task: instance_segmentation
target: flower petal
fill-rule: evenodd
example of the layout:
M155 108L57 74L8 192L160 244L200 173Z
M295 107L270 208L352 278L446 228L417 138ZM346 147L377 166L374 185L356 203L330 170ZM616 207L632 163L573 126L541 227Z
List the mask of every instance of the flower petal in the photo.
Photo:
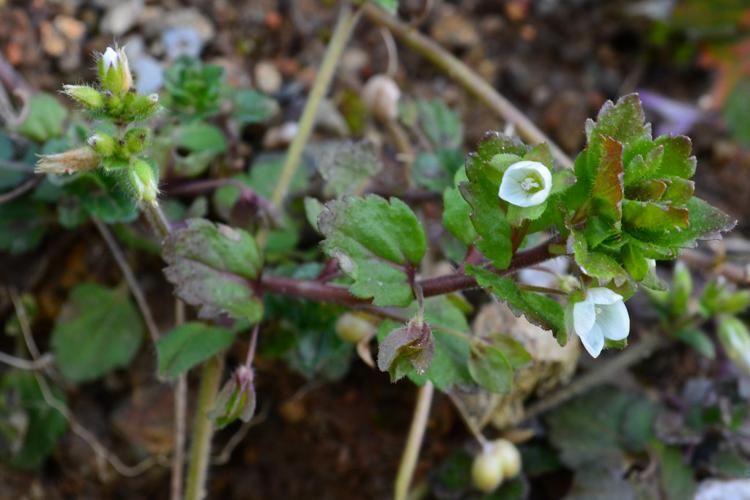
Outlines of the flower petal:
M574 304L573 309L573 326L576 333L580 335L588 332L595 325L596 319L596 313L595 306L592 302L584 301Z
M581 340L585 348L590 355L595 358L601 353L604 345L604 336L599 326L595 324L592 328L583 334L575 330Z
M587 291L586 300L598 305L610 305L623 300L623 297L609 289L604 287L599 287L595 288L592 288Z
M596 320L597 325L601 328L604 336L609 339L617 341L625 339L628 336L630 328L630 321L628 312L624 303L621 301L610 305L600 306L601 310Z

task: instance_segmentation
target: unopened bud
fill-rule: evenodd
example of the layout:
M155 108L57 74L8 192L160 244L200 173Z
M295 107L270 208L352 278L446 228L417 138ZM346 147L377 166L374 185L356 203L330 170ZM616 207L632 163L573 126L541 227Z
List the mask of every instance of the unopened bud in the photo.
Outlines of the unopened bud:
M129 167L129 175L130 181L138 199L148 202L152 202L156 200L158 193L158 187L155 174L153 168L144 160L138 159Z
M92 87L85 85L63 85L63 93L64 93L89 110L97 110L103 107L104 103L104 97L99 91Z
M144 150L148 143L149 135L149 129L144 127L136 127L128 130L125 134L123 140L125 153L130 154L137 154Z
M252 368L243 365L237 368L232 376L223 387L215 399L214 407L209 413L209 418L215 421L217 427L221 428L238 419L246 423L250 421L255 412L256 406L256 395L254 385L254 373Z
M370 112L377 118L384 121L390 121L398 118L398 103L401 93L399 88L392 78L382 75L376 75L369 79L364 88L362 96L365 103Z
M97 167L101 161L101 157L90 147L83 147L62 153L41 156L37 162L35 169L35 173L56 174L70 174L78 172L91 170Z
M741 370L746 374L750 374L750 333L743 322L733 316L728 316L720 318L718 332L718 337L729 358L737 368Z
M129 90L132 86L133 82L132 75L130 71L127 56L122 48L115 49L108 47L105 52L101 54L98 60L98 68L100 83L103 89L108 90L115 94L121 95Z
M134 96L131 101L128 102L127 107L127 115L134 120L142 120L150 117L158 110L158 94L152 94L147 96L139 95Z
M114 155L116 144L115 138L103 133L98 133L93 135L87 140L87 144L97 153L104 158Z

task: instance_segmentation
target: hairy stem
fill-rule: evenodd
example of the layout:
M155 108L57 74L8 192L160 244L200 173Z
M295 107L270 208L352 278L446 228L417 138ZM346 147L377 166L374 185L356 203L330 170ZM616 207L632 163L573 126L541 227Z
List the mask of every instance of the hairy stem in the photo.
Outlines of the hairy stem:
M432 400L434 392L434 387L431 381L427 381L419 390L416 404L407 440L396 477L394 497L395 500L407 500L409 489L411 483L426 429Z
M200 386L192 435L192 440L190 454L190 463L187 478L185 499L190 500L200 500L205 498L212 436L214 431L213 422L208 413L212 407L219 388L223 365L223 358L216 356L207 361L202 365Z
M320 302L329 302L352 306L370 305L370 299L364 299L352 296L346 287L323 283L319 281L307 281L268 275L263 275L260 284L262 289L267 292L304 298ZM462 272L417 281L416 285L420 286L425 297L429 297L471 289L479 287L474 278ZM538 264L554 257L550 250L550 246L561 243L562 239L558 236L538 246L517 253L513 258L509 267L503 270L494 270L498 275L510 274L520 269Z
M403 23L371 3L366 3L362 8L364 15L373 22L389 29L398 39L418 52L452 78L481 101L503 119L513 124L522 138L533 143L547 143L555 159L562 165L569 168L573 165L571 159L540 130L529 118L466 65L430 38L422 34L411 26Z
M313 129L316 114L320 104L328 89L341 54L360 16L359 11L353 11L349 5L344 4L332 36L301 116L297 133L290 145L283 164L281 173L271 198L271 202L275 207L279 207L287 193L289 186L299 164L300 157Z

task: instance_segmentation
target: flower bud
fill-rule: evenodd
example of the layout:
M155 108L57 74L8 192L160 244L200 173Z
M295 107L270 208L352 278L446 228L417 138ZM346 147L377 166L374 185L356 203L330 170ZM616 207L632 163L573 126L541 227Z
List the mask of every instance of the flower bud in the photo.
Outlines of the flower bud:
M223 387L215 399L214 407L209 413L209 417L215 421L218 428L224 427L235 420L239 419L246 423L250 421L255 412L256 404L256 395L254 385L254 374L253 369L243 365L236 369L233 375Z
M400 98L400 89L390 76L382 75L376 75L369 79L363 90L362 97L369 111L378 119L384 121L390 121L398 118L398 102Z
M136 193L137 199L149 202L155 201L158 194L158 187L154 171L149 163L141 159L137 159L129 168L129 176L131 184Z
M103 89L108 90L117 95L121 95L128 91L132 86L133 82L132 75L130 71L127 56L122 48L115 49L108 47L105 52L101 54L98 60L98 70L100 83Z
M83 147L62 153L41 156L37 162L35 169L35 173L58 174L71 174L77 172L92 170L98 166L102 158L90 147Z
M503 467L500 458L489 450L485 450L474 458L471 471L473 486L484 493L490 493L497 489L503 480Z
M104 106L104 97L99 91L92 87L85 85L63 85L63 92L81 105L90 110L98 110Z
M97 133L88 138L87 143L96 153L105 158L114 155L116 144L115 138L103 133Z
M725 316L720 319L718 329L718 337L729 358L737 368L741 370L746 374L750 374L750 333L743 322L733 316Z
M147 96L141 95L134 96L132 100L127 105L127 115L133 120L142 120L147 118L157 111L159 98L158 99L158 94L151 94Z
M130 154L137 154L144 150L148 143L149 137L149 129L145 127L136 127L128 130L125 134L123 140L125 153Z

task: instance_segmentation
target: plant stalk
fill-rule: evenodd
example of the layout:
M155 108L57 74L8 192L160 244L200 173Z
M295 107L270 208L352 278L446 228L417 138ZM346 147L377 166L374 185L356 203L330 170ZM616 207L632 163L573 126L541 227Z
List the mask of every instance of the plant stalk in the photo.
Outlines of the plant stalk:
M407 500L410 487L413 477L427 425L432 400L434 392L434 385L428 380L419 390L416 404L405 448L401 460L397 474L395 483L394 500Z
M186 500L200 500L206 497L206 483L210 461L210 455L211 443L214 429L212 420L208 414L212 407L219 388L223 366L223 357L215 356L202 364L200 385L196 411L193 427L190 455L190 463L188 471L185 496Z
M345 46L360 16L360 10L354 11L348 4L344 4L315 80L307 100L300 119L297 133L292 141L286 154L280 175L271 198L271 202L274 207L280 207L287 193L290 184L298 167L303 150L312 132L318 108L330 85L338 62ZM263 231L258 237L260 246L264 245L267 234Z
M362 8L363 13L370 21L387 28L399 39L405 44L418 52L471 93L503 119L513 124L522 138L533 143L547 143L554 158L564 167L571 168L573 164L570 158L523 113L489 84L462 62L430 38L422 34L413 27L400 21L371 3L365 3Z

